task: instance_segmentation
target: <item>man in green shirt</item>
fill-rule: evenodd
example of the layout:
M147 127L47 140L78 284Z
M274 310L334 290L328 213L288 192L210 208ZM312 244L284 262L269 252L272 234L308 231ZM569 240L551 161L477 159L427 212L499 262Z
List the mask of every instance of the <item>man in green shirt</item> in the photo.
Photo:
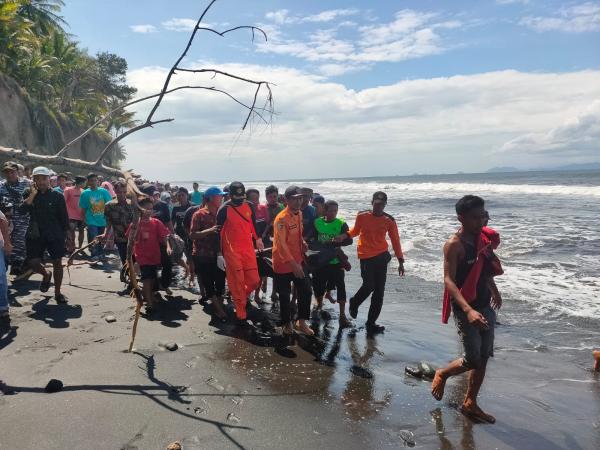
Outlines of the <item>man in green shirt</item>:
M344 246L351 245L353 241L350 237L339 243L333 241L335 237L347 232L349 228L345 221L337 217L338 209L338 203L332 200L330 200L324 203L324 216L315 219L314 224L318 245L335 247L337 255L324 265L313 272L313 286L318 310L322 309L324 294L328 288L335 288L337 291L337 302L339 305L339 320L340 328L350 327L352 324L347 318L345 312L346 295L345 282L345 271L340 256L345 257L339 247Z

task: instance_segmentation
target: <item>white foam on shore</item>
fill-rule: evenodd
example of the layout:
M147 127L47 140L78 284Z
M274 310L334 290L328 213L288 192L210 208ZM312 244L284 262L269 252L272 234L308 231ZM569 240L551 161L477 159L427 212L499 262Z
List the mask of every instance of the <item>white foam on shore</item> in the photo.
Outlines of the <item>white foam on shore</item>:
M471 183L422 182L416 183L398 183L370 182L362 183L338 180L332 180L317 183L318 189L323 189L347 192L358 191L362 193L380 190L388 191L423 192L437 192L449 197L455 197L472 192L483 193L516 194L533 195L531 194L547 195L600 197L600 186L554 185L520 184Z

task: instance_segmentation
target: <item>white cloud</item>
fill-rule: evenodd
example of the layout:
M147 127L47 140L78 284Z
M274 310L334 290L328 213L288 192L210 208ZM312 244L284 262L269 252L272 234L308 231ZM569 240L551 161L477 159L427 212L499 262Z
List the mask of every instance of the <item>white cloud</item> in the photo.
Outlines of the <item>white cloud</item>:
M329 10L313 15L306 16L301 18L299 22L330 22L337 19L341 17L345 17L355 15L359 12L357 9L336 9L334 10Z
M146 34L147 33L153 33L157 31L156 27L154 25L146 24L141 24L139 25L134 25L130 26L130 28L133 32L138 33Z
M542 133L529 133L510 140L501 147L500 152L519 154L525 153L543 155L582 157L586 160L600 157L600 100L596 100L582 111L574 114L562 123Z
M287 22L287 21L292 19L289 16L289 10L285 9L269 12L265 15L266 19L270 20L276 23L277 24L283 24Z
M291 16L289 10L283 9L266 13L265 18L274 22L279 25L283 24L314 23L321 23L330 22L340 18L358 14L359 10L354 8L350 9L341 9L327 10L313 15L303 16Z
M533 152L493 152L508 142L526 135L541 136L579 116L578 125L570 128L571 132L554 133L560 140L573 139L574 145L563 147L574 149L587 140L576 137L584 130L599 142L593 123L584 112L591 99L600 98L600 70L550 74L506 71L470 75L400 81L395 84L356 91L321 77L285 67L227 64L219 66L225 71L272 81L278 114L271 129L256 126L253 133L247 133L233 146L246 112L224 96L198 91L182 91L168 95L155 118L174 117L176 121L137 133L125 141L128 154L127 165L152 178L175 179L192 179L201 176L200 167L209 164L211 180L262 178L276 172L279 178L354 176L372 176L385 174L440 173L451 171L476 171L499 165L540 166L540 154ZM156 93L162 85L167 68L149 67L129 72L128 81L139 89L138 96ZM243 101L251 101L252 89L238 82L180 73L175 79L176 83L213 85L226 88ZM573 154L566 150L556 156L556 163L571 163Z
M163 21L161 25L162 25L164 29L171 31L185 32L192 31L196 25L197 20L189 18L173 18L166 21Z
M569 33L595 32L600 31L600 3L590 2L562 8L554 16L540 16L536 17L530 16L523 18L520 22L521 25L527 26L539 32L554 31L559 31Z
M396 62L440 53L447 50L439 33L460 26L461 22L454 20L436 21L438 14L426 13L410 10L403 10L396 13L393 22L358 27L358 36L352 40L347 38L343 39L337 37L337 28L313 31L306 39L285 39L280 31L266 43L261 43L258 47L259 52L290 55L309 61L323 62L321 67L325 67L325 73L346 73L341 68L341 62L345 67L364 68L373 63L382 62ZM283 10L271 19L285 22L290 20L288 11ZM335 66L336 70L327 70Z

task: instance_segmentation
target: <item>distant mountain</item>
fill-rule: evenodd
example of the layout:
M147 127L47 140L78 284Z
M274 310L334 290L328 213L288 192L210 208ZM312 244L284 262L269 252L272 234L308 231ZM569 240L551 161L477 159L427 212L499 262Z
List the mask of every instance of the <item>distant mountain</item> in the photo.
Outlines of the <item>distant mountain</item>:
M551 167L539 167L535 168L519 169L511 166L493 167L486 171L486 173L501 173L516 172L533 171L531 172L540 171L581 171L600 170L600 162L591 163L571 164L559 166Z
M596 170L600 170L600 162L595 163L573 164L565 165L549 169L544 169L544 170L567 171L575 171Z
M493 167L486 171L486 173L499 173L512 172L516 172L520 171L520 170L514 167L506 166L502 167Z

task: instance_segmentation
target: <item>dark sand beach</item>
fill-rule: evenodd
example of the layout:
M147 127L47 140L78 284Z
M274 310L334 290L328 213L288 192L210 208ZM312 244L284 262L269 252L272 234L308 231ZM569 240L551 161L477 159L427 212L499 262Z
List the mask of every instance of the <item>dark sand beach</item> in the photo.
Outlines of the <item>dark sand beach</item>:
M57 305L37 290L37 278L14 286L11 293L20 306L13 306L11 328L3 328L0 340L0 377L4 394L0 396L0 449L165 449L170 442L181 440L184 449L217 448L394 448L412 445L402 437L413 436L415 448L466 449L600 449L600 382L578 355L532 347L511 325L498 325L496 350L479 402L499 419L496 425L474 424L457 412L466 386L464 377L449 381L444 401L438 403L430 396L430 383L405 376L404 366L424 360L439 366L458 354L459 346L453 324L440 324L439 298L441 285L409 276L401 280L390 272L382 318L387 333L368 339L362 326L366 309L360 311L356 330L338 331L334 304L328 307L334 320L320 322L316 339L299 338L291 345L282 349L280 341L258 331L239 332L231 325L215 325L191 291L177 288L154 320L141 319L134 354L125 353L131 332L134 302L127 296L118 295L123 288L113 264L71 267L72 284L64 289L70 305ZM51 378L61 379L65 388L59 393L45 394L44 387ZM350 292L358 286L358 270L347 276ZM165 343L178 343L177 351L165 350ZM117 319L113 324L104 320L109 314Z

